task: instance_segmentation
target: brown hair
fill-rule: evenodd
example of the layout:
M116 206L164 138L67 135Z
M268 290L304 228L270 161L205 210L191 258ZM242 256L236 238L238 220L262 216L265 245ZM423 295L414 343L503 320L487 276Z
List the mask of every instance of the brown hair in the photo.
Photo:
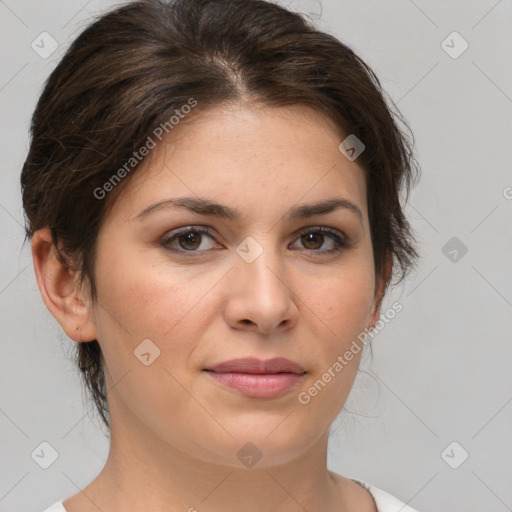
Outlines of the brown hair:
M21 173L21 181L26 222L26 241L38 229L49 227L64 264L78 272L81 284L88 284L91 300L97 300L94 276L95 244L101 224L113 202L136 168L104 199L95 194L147 140L153 131L193 97L199 105L191 115L198 115L202 108L226 102L242 101L270 106L307 105L329 117L345 136L353 134L364 143L365 149L358 159L366 174L368 208L376 276L384 276L386 257L393 256L393 273L401 282L418 257L411 228L402 211L400 193L405 189L407 200L415 173L419 171L413 152L413 134L405 135L397 123L407 126L394 104L386 100L377 76L351 49L329 34L319 31L301 15L269 2L257 0L142 0L119 7L95 20L76 38L46 82L32 118L30 148ZM76 362L103 422L109 428L109 416L100 346L96 340L78 344Z

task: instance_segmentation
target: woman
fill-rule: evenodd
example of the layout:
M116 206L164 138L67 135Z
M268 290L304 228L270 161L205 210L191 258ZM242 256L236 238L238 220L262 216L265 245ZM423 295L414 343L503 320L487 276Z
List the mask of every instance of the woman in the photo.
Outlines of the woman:
M394 275L401 281L418 257L410 227L402 212L400 192L409 192L416 168L410 143L398 128L397 116L384 101L378 78L346 45L306 23L300 15L261 0L148 0L120 7L94 21L74 42L48 80L32 119L30 150L22 172L23 199L37 280L45 304L77 347L77 364L110 436L110 450L104 469L86 488L46 510L64 512L147 510L156 511L392 511L413 512L404 502L367 483L339 475L327 469L328 428L343 407L356 376L367 333L379 320L382 301Z

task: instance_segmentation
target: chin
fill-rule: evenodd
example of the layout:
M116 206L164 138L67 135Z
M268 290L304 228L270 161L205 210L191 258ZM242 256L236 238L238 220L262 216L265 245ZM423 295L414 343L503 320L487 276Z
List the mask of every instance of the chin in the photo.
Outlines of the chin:
M253 423L244 427L242 422L236 430L227 428L233 436L223 435L219 430L219 435L214 438L208 438L203 435L200 442L204 449L199 458L207 462L219 464L238 469L261 469L273 467L285 464L295 459L308 450L321 436L321 431L316 435L310 428L306 430L303 423L302 429L296 425L289 424L281 417L279 421L273 420L271 428L267 428L270 422L264 420L259 426L254 418Z

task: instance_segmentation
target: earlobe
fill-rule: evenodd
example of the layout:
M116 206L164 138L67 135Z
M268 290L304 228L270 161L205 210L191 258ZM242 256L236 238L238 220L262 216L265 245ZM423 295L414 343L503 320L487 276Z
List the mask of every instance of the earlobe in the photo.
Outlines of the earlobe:
M96 339L96 332L93 319L90 301L80 293L75 272L67 268L59 257L49 229L45 228L35 232L32 238L31 246L34 269L39 289L43 300L49 310L59 323L67 335L75 341L82 342Z

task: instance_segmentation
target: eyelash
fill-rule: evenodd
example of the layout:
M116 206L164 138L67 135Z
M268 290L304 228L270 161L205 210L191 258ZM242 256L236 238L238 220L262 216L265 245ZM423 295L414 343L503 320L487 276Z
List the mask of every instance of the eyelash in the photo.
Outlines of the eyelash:
M336 248L327 250L304 249L302 250L311 253L320 253L324 255L328 255L340 252L350 246L349 241L344 237L339 235L338 232L330 228L324 227L309 227L299 232L297 240L301 238L304 235L310 233L328 234L338 246ZM190 255L194 253L202 253L207 251L179 249L170 248L169 245L172 241L180 236L192 233L196 233L205 234L215 239L213 232L208 228L196 226L188 226L188 227L173 233L162 240L161 245L167 250L172 252Z

